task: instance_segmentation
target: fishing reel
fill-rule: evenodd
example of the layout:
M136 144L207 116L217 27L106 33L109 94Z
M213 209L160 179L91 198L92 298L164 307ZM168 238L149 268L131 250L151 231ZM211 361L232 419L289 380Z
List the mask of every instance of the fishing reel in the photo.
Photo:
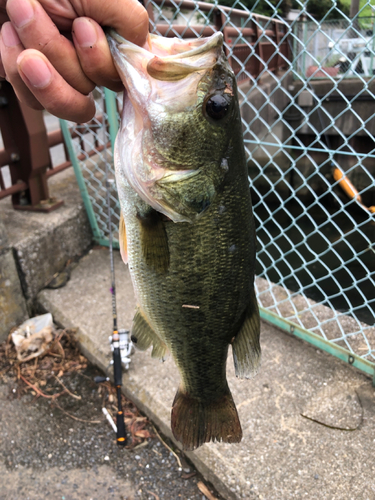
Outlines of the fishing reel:
M131 361L130 356L134 352L134 347L131 341L130 336L130 332L125 329L118 330L119 340L119 346L118 344L120 354L121 362L125 370L129 370L129 365ZM114 351L113 336L111 335L109 338L112 354ZM114 365L114 359L110 360L110 365Z
M123 412L121 402L122 370L123 366L128 371L130 362L131 362L130 355L133 351L133 345L130 339L130 334L128 330L122 329L118 331L114 330L113 335L109 336L112 354L113 356L107 368L107 373L109 366L113 365L114 380L114 384L116 388L117 394L118 409L115 423L111 416L105 408L101 408L103 412L116 434L117 438L117 442L120 446L124 446L126 443L126 432ZM99 383L109 379L109 377L95 377L95 382Z

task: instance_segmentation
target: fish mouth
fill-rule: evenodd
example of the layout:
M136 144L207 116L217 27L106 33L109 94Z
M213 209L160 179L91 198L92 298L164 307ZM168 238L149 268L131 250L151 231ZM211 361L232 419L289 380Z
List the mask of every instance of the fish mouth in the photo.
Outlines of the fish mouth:
M218 32L207 38L188 40L183 40L175 38L166 38L150 34L144 47L140 47L126 40L112 29L108 29L106 35L114 62L133 105L145 108L152 102L156 104L162 103L164 108L172 108L175 112L193 104L196 99L196 87L203 74L214 67L222 53L223 39L222 33ZM170 91L173 84L173 92Z
M131 186L145 202L175 222L193 222L199 215L178 199L179 208L174 207L171 192L176 189L182 191L185 180L191 186L192 179L202 172L192 164L184 165L184 160L165 159L163 150L169 146L164 143L164 136L159 134L157 147L155 143L155 136L158 132L158 125L171 115L195 109L198 98L197 91L198 85L206 73L214 68L222 54L223 34L218 32L207 38L188 40L173 39L150 35L144 47L140 47L126 40L110 28L106 34L114 62L126 89L121 127L117 141L118 158L116 169L121 170Z
M217 32L209 37L190 40L183 40L175 38L164 38L150 33L144 47L140 47L126 40L113 29L109 28L106 33L107 39L110 46L114 42L122 52L127 51L142 54L143 58L148 59L147 66L150 76L160 79L164 72L167 64L172 65L176 64L177 72L182 78L184 73L184 68L188 70L188 74L193 71L199 71L205 68L201 60L199 65L194 63L203 56L205 56L214 49L221 49L223 45L223 33ZM170 76L171 70L166 73ZM112 55L116 52L112 50ZM177 69L180 68L180 73Z
M184 78L190 74L199 71L210 69L214 63L212 56L217 48L220 52L223 45L223 36L220 31L205 39L190 40L170 39L164 39L155 35L149 34L145 45L148 49L136 46L122 37L111 28L107 34L108 41L113 39L123 53L127 51L137 53L147 59L147 64L146 69L149 76L157 80L164 81L177 81Z

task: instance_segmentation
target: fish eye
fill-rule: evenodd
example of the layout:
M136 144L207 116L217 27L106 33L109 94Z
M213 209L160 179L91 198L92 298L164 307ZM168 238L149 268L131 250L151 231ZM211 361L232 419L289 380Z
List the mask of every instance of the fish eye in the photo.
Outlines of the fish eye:
M207 100L205 104L205 113L211 118L215 120L219 120L225 117L228 111L230 106L230 102L221 94L215 94L210 96Z

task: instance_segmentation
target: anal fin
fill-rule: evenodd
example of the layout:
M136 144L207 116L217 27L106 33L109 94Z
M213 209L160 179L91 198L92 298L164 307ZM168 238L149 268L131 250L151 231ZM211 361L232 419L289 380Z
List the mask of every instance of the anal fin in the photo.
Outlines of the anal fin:
M259 310L254 291L252 291L252 296L249 304L246 310L244 321L232 344L234 364L236 376L242 378L251 378L256 374L260 366L261 352L259 339L260 335L260 325Z
M165 228L164 222L160 213L152 209L144 215L137 214L137 217L141 226L141 230L140 234L141 238L141 242L142 254L147 264L151 267L160 272L165 272L169 266L169 249L167 235Z
M131 332L131 339L136 347L140 350L143 351L147 350L152 344L153 346L151 356L154 358L164 358L166 354L167 348L165 344L158 336L152 328L144 317L139 309L138 309L134 317Z

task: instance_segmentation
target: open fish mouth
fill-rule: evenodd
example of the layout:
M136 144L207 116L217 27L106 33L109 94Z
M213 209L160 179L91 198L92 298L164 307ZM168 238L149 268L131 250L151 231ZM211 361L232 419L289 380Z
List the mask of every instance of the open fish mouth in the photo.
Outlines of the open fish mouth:
M223 34L219 31L206 39L182 40L175 38L166 38L150 34L144 48L140 47L126 40L111 29L106 34L114 61L127 91L127 97L131 100L134 107L140 112L150 105L149 115L170 111L177 112L193 104L196 100L197 83L208 70L214 67L222 51L223 41Z
M107 38L115 64L126 88L121 128L116 141L116 169L121 172L132 187L146 203L176 222L192 221L201 214L186 213L190 211L180 199L179 208L173 208L171 201L165 199L162 188L170 189L172 185L180 185L198 175L202 166L191 158L183 157L181 153L187 141L186 132L190 125L175 126L169 125L177 117L185 120L186 113L193 112L201 103L202 97L197 90L202 79L214 68L222 54L223 34L218 32L206 39L182 40L150 35L144 47L139 47L128 41L111 29L107 33ZM169 153L175 147L176 154Z
M112 39L117 45L119 49L124 55L126 51L133 52L132 56L128 54L129 60L137 54L144 58L147 63L147 73L153 78L164 81L175 81L185 77L191 73L212 67L212 57L209 53L214 49L221 48L223 44L223 36L220 31L207 38L200 38L192 40L187 40L164 38L153 34L149 34L145 47L139 47L121 37L115 30L111 29L106 33L110 44Z

